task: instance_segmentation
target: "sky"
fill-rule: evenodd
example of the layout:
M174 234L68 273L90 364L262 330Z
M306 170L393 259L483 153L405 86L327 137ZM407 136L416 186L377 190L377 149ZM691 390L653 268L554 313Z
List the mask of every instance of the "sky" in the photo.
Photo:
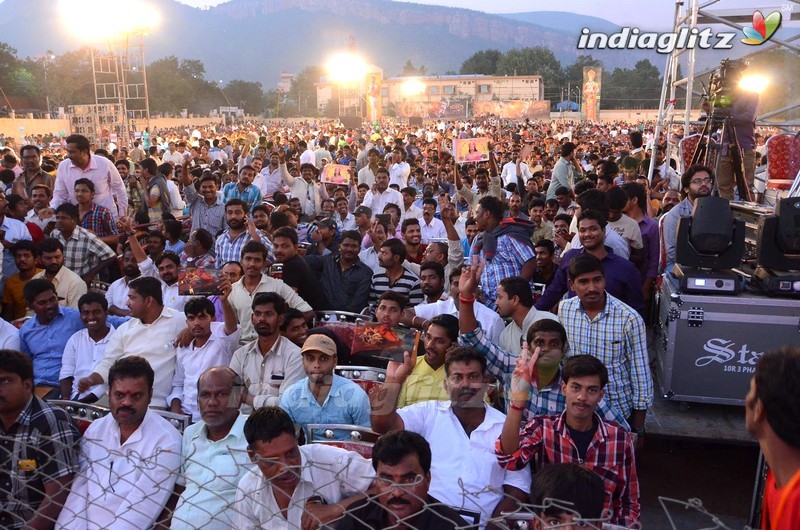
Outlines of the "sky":
M509 13L539 11L566 11L603 18L619 25L640 25L647 26L656 21L658 26L662 26L666 21L671 21L674 16L675 2L671 0L610 0L573 0L567 4L564 0L413 0L413 3L465 8L492 13ZM789 4L792 0L723 0L709 9L776 8L782 3ZM197 7L221 4L229 0L178 0L185 4Z

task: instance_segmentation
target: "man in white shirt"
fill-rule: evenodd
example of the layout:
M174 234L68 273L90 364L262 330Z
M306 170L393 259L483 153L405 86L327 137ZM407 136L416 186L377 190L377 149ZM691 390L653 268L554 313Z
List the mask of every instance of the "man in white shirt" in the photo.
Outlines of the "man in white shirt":
M205 371L199 378L196 405L199 409L202 420L188 427L183 436L181 463L181 473L176 482L175 494L180 495L169 526L171 530L228 530L233 527L234 513L230 508L234 501L239 481L253 467L246 452L247 446L243 430L247 416L239 413L238 406L242 383L230 368L218 366Z
M88 178L95 184L94 202L109 209L115 221L119 216L126 215L128 207L128 199L125 185L115 165L107 158L90 154L90 144L88 139L82 135L74 134L66 138L67 159L63 160L58 167L51 206L54 209L66 202L77 204L74 193L75 182L81 178Z
M362 205L370 208L372 212L378 213L383 212L387 204L391 203L397 205L401 212L403 211L403 198L399 191L389 188L390 181L389 170L380 167L375 175L375 181L371 188L363 198Z
M166 398L173 413L192 415L192 421L200 421L200 413L197 404L197 385L200 375L208 369L217 366L229 366L234 350L238 347L240 336L235 312L228 302L231 286L227 280L221 280L219 286L222 293L219 297L224 316L223 322L215 321L215 305L206 297L191 298L184 307L187 327L191 333L193 339L188 346L178 346L176 353L176 367L172 385L172 393Z
M64 266L64 247L58 239L48 238L39 244L39 261L44 270L34 275L32 279L43 278L52 282L56 288L60 306L77 308L80 297L87 293L88 289L85 281L74 272Z
M666 159L666 149L664 146L660 146L656 149L655 160L655 166L660 172L661 178L668 181L668 188L674 190L681 190L681 176L674 170Z
M168 143L168 150L162 158L162 163L168 163L175 167L183 164L184 160L183 155L176 150L176 144L173 140Z
M273 195L274 193L283 189L284 183L281 175L283 170L286 170L285 165L281 168L281 158L277 152L272 152L269 158L269 164L260 171L253 181L253 185L258 187L265 198Z
M623 213L628 201L627 193L620 186L615 186L606 192L609 207L608 216L607 232L611 229L622 237L629 246L632 252L643 248L643 242L640 225L630 217Z
M71 336L64 347L62 362L59 378L62 399L92 403L104 396L107 390L107 386L102 384L94 386L82 392L78 391L78 383L80 379L91 374L93 368L103 359L107 345L115 330L114 326L107 322L108 312L108 303L102 294L95 292L84 294L80 299L78 305L81 320L86 328L78 331Z
M443 221L435 217L437 206L436 200L432 198L426 198L423 200L422 213L422 219L420 224L421 234L421 242L426 245L434 241L447 239L447 233Z
M329 198L326 188L315 180L318 172L313 164L302 164L300 168L301 177L294 177L287 171L284 163L280 164L281 177L290 189L292 198L297 198L300 202L301 206L301 210L308 218L313 220L318 214L322 212L321 205L322 200Z
M306 164L310 164L316 167L316 157L314 152L309 149L306 140L300 140L297 145L300 156L300 165Z
M147 529L153 527L171 495L180 468L181 434L173 425L148 408L153 397L154 371L145 359L136 355L115 361L108 372L110 414L92 422L81 440L81 450L79 456L80 470L72 484L70 493L56 523L58 530L76 530L107 528Z
M181 312L190 297L179 294L179 286L178 275L181 265L179 256L172 252L164 252L154 260L148 256L136 237L130 224L130 218L123 218L120 223L123 230L129 234L130 249L136 259L141 276L156 278L161 282L163 302L165 307Z
M527 502L531 481L530 471L526 469L511 472L500 469L494 454L495 443L503 428L505 415L484 403L486 388L486 358L473 348L458 347L449 352L445 361L445 387L450 396L450 401L424 401L396 410L396 403L401 384L414 368L410 355L406 355L403 364L390 361L382 391L371 398L373 412L372 429L381 434L404 429L421 434L430 443L432 455L430 494L443 503L479 513L482 527L502 512L515 510L518 502Z
M518 166L522 177L522 182L525 183L529 178L533 177L528 165L525 162L520 160L520 156L518 152L515 152L512 160L504 165L501 172L501 177L504 187L511 183L518 184L518 174L517 170Z
M356 220L354 215L348 211L348 199L344 197L340 197L335 200L335 213L333 217L337 224L338 232L340 233L351 230L357 230Z
M401 217L402 220L413 218L422 219L422 210L414 204L417 192L415 188L409 186L400 190L403 200L403 211Z
M11 249L12 244L19 240L32 240L31 235L24 223L3 213L6 209L8 204L5 193L0 190L0 229L2 232L0 235L0 250L3 256L2 271L0 275L0 291L2 288L3 278L7 278L19 272L16 266Z
M0 319L0 349L20 350L20 340L19 329L10 323L3 319Z
M123 253L122 261L123 265L123 277L116 280L110 285L105 295L108 302L108 307L109 314L117 316L128 316L127 302L130 282L141 275L136 258L129 246Z
M445 300L441 300L433 303L421 304L405 310L402 322L416 328L424 329L428 321L441 314L447 314L458 317L460 305L459 297L460 293L460 279L462 272L462 267L458 266L449 273L449 297ZM504 321L498 314L476 300L474 307L476 317L492 342L497 343L504 329Z
M168 405L166 399L172 389L172 384L175 368L175 349L173 342L180 332L185 329L185 321L180 312L164 307L160 281L150 277L140 277L130 282L128 305L132 319L118 327L108 343L104 357L89 376L79 380L78 391L83 392L92 386L104 383L109 377L109 369L117 359L133 356L141 356L151 364L157 376L153 388L152 405L164 408Z
M314 314L311 306L304 300L288 285L280 279L276 279L262 273L266 263L267 253L266 247L260 242L252 241L243 246L240 262L244 273L240 280L233 284L229 300L236 313L241 330L241 342L245 343L256 339L257 335L252 322L252 304L259 293L273 292L278 294L286 303L290 307L297 309L303 313L305 318L310 321Z
M378 162L380 158L380 154L378 150L374 148L368 150L367 157L368 164L358 171L358 184L366 184L371 187L375 181L375 176L379 168Z
M517 352L521 347L522 339L527 336L528 330L533 323L542 319L550 319L558 321L558 317L550 312L536 309L529 281L517 276L503 278L498 286L495 304L497 308L497 312L503 319L507 318L511 320L502 332L498 341L493 341L506 351ZM465 297L474 297L474 293L465 293ZM479 315L477 301L474 308L477 315Z
M298 445L292 420L287 413L278 407L271 406L258 409L245 421L244 432L248 445L248 454L258 469L247 474L241 479L233 506L234 516L233 528L267 528L271 530L285 530L312 527L312 521L323 525L340 517L352 503L363 499L375 476L371 461L354 452L323 444Z
M241 400L243 413L249 413L254 409L266 406L279 406L281 396L291 385L305 376L299 347L281 335L280 331L287 305L283 298L275 292L257 293L252 304L251 323L257 334L256 339L235 350L229 366L244 380L244 389Z
M394 184L398 185L399 189L405 188L408 184L408 179L412 170L409 165L405 160L406 154L402 147L397 146L392 153L392 163L388 168L390 179L389 184Z

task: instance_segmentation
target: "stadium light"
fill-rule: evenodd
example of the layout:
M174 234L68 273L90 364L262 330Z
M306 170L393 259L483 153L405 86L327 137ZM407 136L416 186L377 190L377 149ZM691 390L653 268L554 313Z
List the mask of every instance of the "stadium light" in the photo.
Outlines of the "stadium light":
M762 93L766 89L770 82L769 78L763 75L757 74L753 74L749 75L744 75L739 83L739 87L744 90L758 93Z
M407 97L412 96L416 96L422 94L425 90L426 86L420 79L412 78L402 82L400 88L402 95Z
M59 11L61 20L70 33L80 41L94 43L106 43L123 38L127 35L136 33L147 34L160 23L160 14L154 7L143 0L59 0Z
M326 64L326 69L329 79L335 83L344 84L357 82L365 80L368 68L366 61L359 55L349 52L341 52L330 57Z

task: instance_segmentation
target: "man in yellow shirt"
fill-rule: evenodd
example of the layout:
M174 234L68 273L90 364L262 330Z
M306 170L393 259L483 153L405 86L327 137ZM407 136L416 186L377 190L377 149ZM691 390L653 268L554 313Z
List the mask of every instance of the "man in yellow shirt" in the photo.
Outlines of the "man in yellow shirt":
M41 272L37 267L38 249L36 244L29 240L18 240L10 249L19 272L7 278L5 284L2 299L2 317L10 322L26 316L28 308L28 303L23 294L24 285L35 275Z
M397 400L397 408L401 408L418 402L431 400L448 401L450 398L444 387L443 383L446 376L444 366L446 354L452 347L457 346L457 340L459 331L458 318L448 314L443 314L432 318L423 338L425 349L424 355L418 356L413 369L402 385Z

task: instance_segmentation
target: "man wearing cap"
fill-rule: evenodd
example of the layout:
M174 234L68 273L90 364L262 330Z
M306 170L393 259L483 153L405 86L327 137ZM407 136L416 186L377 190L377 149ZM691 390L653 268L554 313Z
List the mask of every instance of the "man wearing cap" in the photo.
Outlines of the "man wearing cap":
M362 388L350 380L335 374L334 369L338 361L336 344L330 337L319 334L308 336L301 350L304 370L307 376L289 387L281 398L280 405L289 415L295 423L304 427L309 424L332 424L359 425L370 428L370 403L367 395ZM349 440L349 431L343 429L334 439ZM314 437L324 438L323 429L319 429L312 433Z
M311 246L307 249L305 254L311 256L325 256L331 254L339 254L338 245L336 240L337 228L337 222L331 217L326 217L315 222L315 229L310 230L309 237L313 242Z
M361 233L362 237L370 230L372 222L371 220L372 214L371 208L364 206L358 206L353 213L355 221L356 229Z

